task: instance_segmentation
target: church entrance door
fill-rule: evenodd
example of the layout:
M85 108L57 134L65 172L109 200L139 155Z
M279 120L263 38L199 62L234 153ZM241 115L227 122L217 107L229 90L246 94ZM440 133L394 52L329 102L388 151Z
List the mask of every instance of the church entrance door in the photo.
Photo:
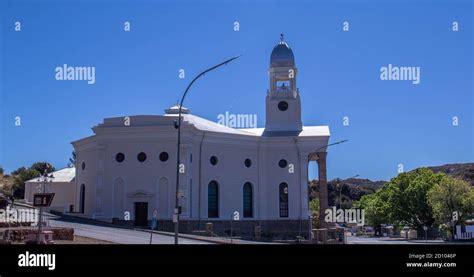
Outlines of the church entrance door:
M147 221L148 215L148 203L146 202L135 202L135 226L147 226L148 224L148 219Z

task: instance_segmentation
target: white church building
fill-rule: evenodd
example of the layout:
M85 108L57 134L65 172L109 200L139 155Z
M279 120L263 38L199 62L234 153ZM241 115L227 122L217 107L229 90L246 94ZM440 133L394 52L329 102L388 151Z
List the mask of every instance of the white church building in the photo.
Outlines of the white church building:
M300 93L297 86L297 71L293 51L282 38L271 53L269 72L269 88L265 96L266 114L265 128L239 129L227 127L192 114L189 109L182 107L181 146L181 162L185 167L179 179L180 232L190 232L205 228L206 223L212 222L216 232L225 232L229 227L231 217L235 210L240 213L240 220L233 223L237 234L251 234L256 226L260 226L263 233L307 235L309 219L308 168L309 161L317 161L322 207L327 207L326 165L326 149L330 134L328 126L303 126L301 118L301 106ZM72 142L77 156L76 168L74 210L81 216L112 222L140 225L148 225L156 208L159 229L172 230L172 221L176 194L177 130L174 125L178 115L178 105L166 110L164 115L142 115L105 118L103 122L92 128L94 135Z

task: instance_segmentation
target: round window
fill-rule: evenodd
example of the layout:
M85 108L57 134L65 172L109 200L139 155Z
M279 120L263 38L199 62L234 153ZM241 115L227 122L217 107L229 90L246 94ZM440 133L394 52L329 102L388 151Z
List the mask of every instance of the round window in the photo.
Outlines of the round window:
M82 170L85 170L86 165L85 162L82 162L81 166Z
M283 168L287 167L288 163L285 159L281 159L278 164L279 166L279 167Z
M286 111L288 108L288 102L284 101L280 101L278 104L278 109L281 111Z
M251 167L252 163L251 159L245 159L244 163L247 168Z
M159 156L160 161L164 162L168 160L169 158L169 154L166 152L161 152Z
M137 156L137 160L140 162L144 162L145 161L147 157L145 153L144 152L140 152Z
M115 158L118 163L122 163L124 160L125 159L125 155L122 153L117 153L115 157Z
M218 162L218 160L216 156L212 156L210 159L210 163L213 165L216 165Z

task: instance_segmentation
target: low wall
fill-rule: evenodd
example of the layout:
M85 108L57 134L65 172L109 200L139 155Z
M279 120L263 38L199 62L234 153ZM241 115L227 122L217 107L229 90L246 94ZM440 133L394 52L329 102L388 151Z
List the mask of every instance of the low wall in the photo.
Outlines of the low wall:
M10 230L5 230L3 236L3 240L8 241L14 241L19 242L23 241L27 238L28 234L35 234L39 231L36 229L8 229ZM72 241L74 238L74 228L58 228L44 227L43 230L46 231L53 231L53 240L68 240Z

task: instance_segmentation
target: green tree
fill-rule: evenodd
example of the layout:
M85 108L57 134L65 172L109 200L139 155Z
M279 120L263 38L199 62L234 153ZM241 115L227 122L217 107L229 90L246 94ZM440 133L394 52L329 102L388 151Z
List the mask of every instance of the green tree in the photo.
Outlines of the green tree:
M356 206L365 209L365 214L367 221L376 226L381 223L391 223L397 225L408 225L417 229L425 226L432 226L434 222L434 218L432 208L428 202L427 193L435 186L440 184L447 177L442 173L434 173L430 170L426 168L420 168L410 172L400 174L392 179L374 194L365 196L358 202Z
M390 206L388 202L389 195L387 187L383 187L377 191L373 194L364 195L361 199L353 204L353 208L359 209L363 209L366 223L375 227L379 228L381 224L388 223L390 222Z
M15 176L20 174L21 172L26 170L28 168L24 167L21 167L11 172L11 176Z
M12 172L13 180L13 196L16 198L20 199L24 198L25 184L25 182L29 180L37 177L40 176L40 172L34 169L22 167Z
M42 174L46 171L46 173L50 173L54 171L55 171L55 167L50 164L46 162L37 162L33 164L32 164L30 168L39 172Z
M16 170L12 172L13 182L12 187L13 185L13 196L20 199L24 198L25 186L25 182L31 179L38 177L42 174L46 172L46 173L50 173L55 170L54 166L46 162L37 162L32 164L30 168L21 167Z
M441 183L434 186L428 193L428 202L432 208L435 219L438 224L444 224L452 226L456 224L462 223L466 220L471 218L474 212L474 188L464 181L459 179L456 179L446 176ZM455 234L451 233L453 237Z
M310 202L309 204L312 217L312 228L319 228L319 211L320 207L319 200L318 198L313 198Z
M0 166L0 175L3 176L4 175L4 171L3 167Z
M399 174L397 177L391 179L388 185L388 190L389 216L390 220L394 223L406 225L416 228L420 228L424 226L432 226L434 222L434 218L431 207L428 202L427 195L430 190L435 186L440 184L446 177L444 173L434 173L430 170L426 168L420 168L413 171Z

